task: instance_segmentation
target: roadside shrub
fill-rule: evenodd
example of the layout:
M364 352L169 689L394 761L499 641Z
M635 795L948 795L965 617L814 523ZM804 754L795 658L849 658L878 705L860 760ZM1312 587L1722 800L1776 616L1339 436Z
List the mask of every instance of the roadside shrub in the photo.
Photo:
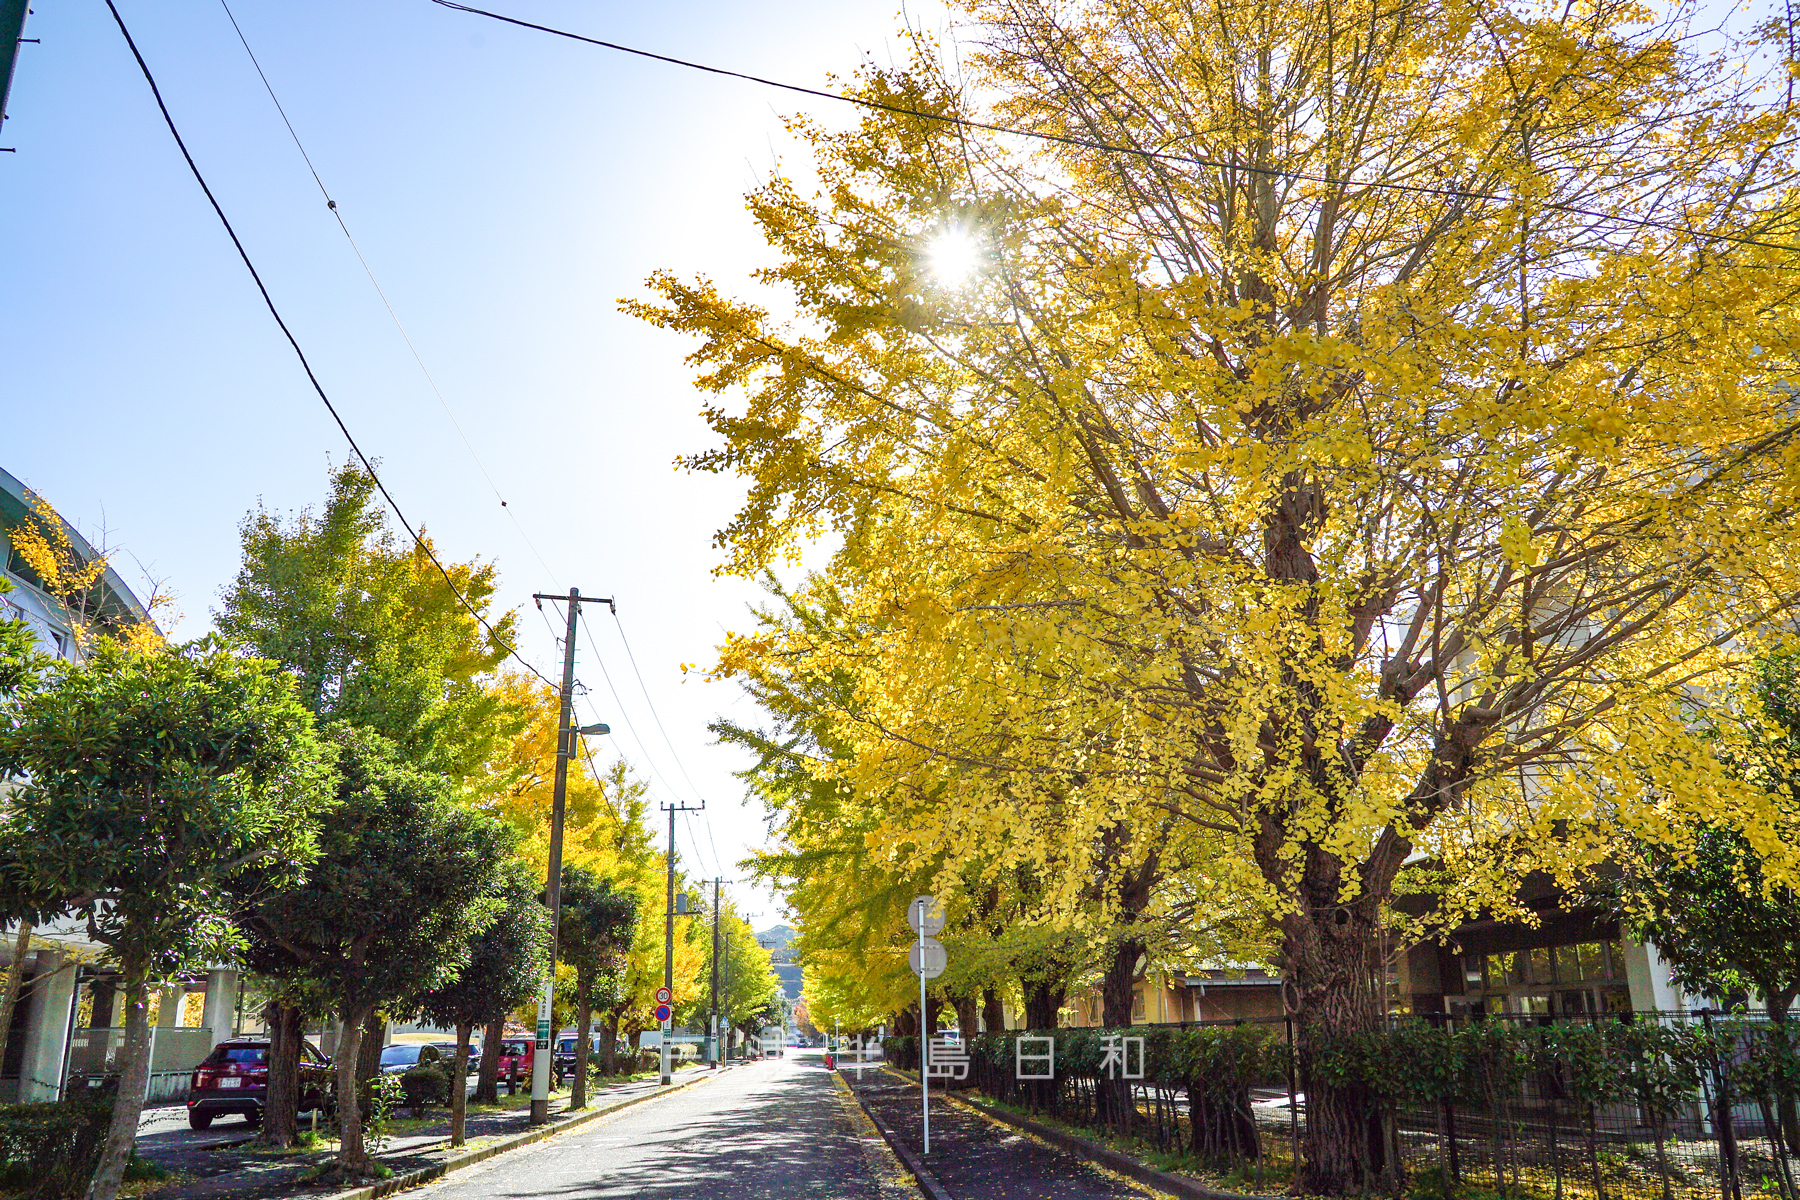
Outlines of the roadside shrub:
M412 1066L400 1077L401 1093L401 1103L412 1109L415 1118L422 1116L425 1108L432 1106L447 1106L450 1098L450 1087L447 1075L437 1063Z
M74 1200L84 1193L102 1151L112 1111L111 1101L76 1100L0 1106L0 1182L37 1200Z

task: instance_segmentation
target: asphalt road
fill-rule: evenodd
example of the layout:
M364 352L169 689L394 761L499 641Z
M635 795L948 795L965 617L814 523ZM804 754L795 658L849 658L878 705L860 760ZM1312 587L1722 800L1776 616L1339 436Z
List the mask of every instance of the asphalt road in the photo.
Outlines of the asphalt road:
M882 1200L895 1194L891 1183L878 1180L879 1162L859 1139L844 1100L816 1054L790 1051L787 1058L746 1064L698 1086L632 1108L545 1143L498 1157L408 1194L421 1200L588 1200L592 1198L682 1198L686 1200Z

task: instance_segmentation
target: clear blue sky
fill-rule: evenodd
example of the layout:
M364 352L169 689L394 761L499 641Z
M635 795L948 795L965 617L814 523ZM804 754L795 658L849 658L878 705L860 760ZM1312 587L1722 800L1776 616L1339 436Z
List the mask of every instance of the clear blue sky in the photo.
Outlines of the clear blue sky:
M549 674L555 650L528 594L569 588L613 595L669 737L710 807L714 853L701 826L678 834L685 864L699 876L725 870L763 837L760 811L742 803L738 754L712 746L704 726L720 711L753 718L733 687L681 677L680 662L709 663L723 628L740 624L753 587L713 578L712 533L734 508L738 483L673 472L671 459L709 444L679 339L632 322L615 307L659 266L735 284L768 256L741 202L785 142L779 114L803 110L800 98L549 38L415 0L234 0L233 9L315 164L510 510L503 509L414 362L325 205L217 1L117 0L193 152L333 398L410 518L424 522L444 555L498 561L506 606L523 606L522 649ZM237 523L259 502L285 512L321 499L328 467L348 454L181 160L102 0L36 0L0 146L0 227L7 242L0 295L0 461L93 538L102 532L175 590L185 616L176 634L199 635L238 561ZM489 7L608 39L819 87L870 51L883 63L901 19L892 0L793 0L780 4L497 0ZM658 800L693 798L652 718L609 618L598 611L595 641L658 773L650 778ZM584 643L577 673L597 690L585 717L612 723L615 747L650 775ZM774 904L739 887L744 906L774 923ZM842 121L826 101L804 109Z

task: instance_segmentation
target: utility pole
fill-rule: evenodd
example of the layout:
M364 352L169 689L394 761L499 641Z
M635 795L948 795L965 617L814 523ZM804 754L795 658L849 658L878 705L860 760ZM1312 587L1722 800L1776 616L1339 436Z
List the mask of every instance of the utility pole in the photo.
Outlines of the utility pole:
M669 815L666 890L665 937L665 977L664 986L671 994L669 1004L673 1007L673 933L675 910L674 880L675 876L675 813L690 811L704 811L705 803L703 799L699 806L673 805L665 804L661 806ZM663 1021L660 1056L660 1081L665 1087L672 1082L670 1044L672 1020Z
M725 912L718 899L718 889L724 886L724 880L713 880L713 1014L710 1019L713 1024L713 1044L707 1053L707 1064L718 1067L718 973L718 950L725 925Z
M534 594L534 601L566 599L568 606L560 698L548 869L545 901L551 915L550 964L540 994L533 1061L530 1124L541 1125L549 1120L548 1103L553 1054L552 1007L560 912L560 882L563 832L569 759L573 755L575 739L582 733L607 733L605 725L576 730L571 723L574 682L574 661L578 615L583 598L575 587L566 596ZM613 608L612 598L589 597L588 603L604 603Z

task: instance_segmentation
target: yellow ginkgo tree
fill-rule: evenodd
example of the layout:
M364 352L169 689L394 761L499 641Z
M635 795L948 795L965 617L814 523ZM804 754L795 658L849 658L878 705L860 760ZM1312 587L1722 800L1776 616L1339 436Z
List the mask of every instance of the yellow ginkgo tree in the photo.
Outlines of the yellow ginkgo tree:
M1302 1187L1330 1195L1369 1190L1388 1175L1369 1096L1321 1071L1322 1045L1378 1021L1378 930L1404 865L1429 854L1453 889L1444 910L1506 903L1522 870L1574 877L1620 838L1679 838L1696 811L1739 830L1785 880L1794 877L1770 799L1734 781L1695 734L1691 708L1732 694L1732 675L1795 607L1799 412L1793 392L1800 230L1794 207L1794 123L1781 44L1690 38L1689 11L1626 3L1322 0L1009 0L972 6L958 75L922 40L910 62L852 80L855 97L881 106L841 133L798 121L818 187L772 178L749 202L777 258L761 277L791 314L730 298L712 283L657 276L639 315L700 339L693 356L721 444L688 465L747 477L747 502L721 534L729 569L751 573L829 533L841 632L752 633L726 647L725 670L838 672L846 682L832 734L852 750L832 766L856 797L903 797L868 834L952 875L1042 857L1049 830L1065 847L1168 819L1210 847L1203 870L1270 923L1298 1029L1308 1115Z

